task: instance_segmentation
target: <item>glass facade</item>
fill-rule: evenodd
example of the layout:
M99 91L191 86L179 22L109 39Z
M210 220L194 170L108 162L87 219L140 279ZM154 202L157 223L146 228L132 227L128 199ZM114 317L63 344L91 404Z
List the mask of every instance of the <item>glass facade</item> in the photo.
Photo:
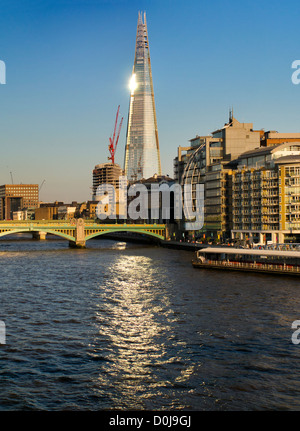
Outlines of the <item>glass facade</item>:
M124 171L129 181L136 181L145 178L152 177L154 174L161 175L161 168L157 125L150 58L146 17L144 13L144 23L140 11L138 17L135 55L133 70L131 81L131 90L128 120Z

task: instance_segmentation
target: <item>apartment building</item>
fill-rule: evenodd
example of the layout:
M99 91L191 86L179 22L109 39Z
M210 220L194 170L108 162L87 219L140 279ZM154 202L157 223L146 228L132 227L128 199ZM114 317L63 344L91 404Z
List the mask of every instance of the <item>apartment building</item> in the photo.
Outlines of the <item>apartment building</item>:
M296 142L279 144L267 147L263 147L253 151L243 153L235 162L236 166L232 173L232 207L233 219L232 238L240 239L253 243L281 243L300 240L300 142Z

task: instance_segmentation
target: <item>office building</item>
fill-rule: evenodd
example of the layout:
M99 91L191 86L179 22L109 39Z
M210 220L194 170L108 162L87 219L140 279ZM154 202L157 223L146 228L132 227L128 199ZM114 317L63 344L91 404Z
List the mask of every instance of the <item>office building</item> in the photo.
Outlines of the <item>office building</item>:
M26 210L32 211L39 206L39 188L38 184L11 184L0 186L0 220L13 220L13 213L16 212Z
M144 21L141 13L139 11L138 19L134 62L130 86L131 91L127 130L124 168L125 174L130 182L134 182L143 178L148 178L156 174L161 176L161 167L157 123L151 67L147 26L146 19L146 14L144 14Z

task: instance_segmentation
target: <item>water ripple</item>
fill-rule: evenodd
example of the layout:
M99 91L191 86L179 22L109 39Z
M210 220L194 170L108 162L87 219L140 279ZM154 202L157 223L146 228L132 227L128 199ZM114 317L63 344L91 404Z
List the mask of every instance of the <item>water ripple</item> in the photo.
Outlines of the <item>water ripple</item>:
M298 409L300 397L300 386L298 382L300 349L291 344L291 321L299 319L300 293L297 280L241 274L196 270L190 265L191 254L147 245L127 244L103 239L92 242L87 250L71 250L64 241L48 241L41 243L30 241L0 241L1 297L0 318L6 322L7 344L0 346L0 410L60 410L141 409L221 410Z

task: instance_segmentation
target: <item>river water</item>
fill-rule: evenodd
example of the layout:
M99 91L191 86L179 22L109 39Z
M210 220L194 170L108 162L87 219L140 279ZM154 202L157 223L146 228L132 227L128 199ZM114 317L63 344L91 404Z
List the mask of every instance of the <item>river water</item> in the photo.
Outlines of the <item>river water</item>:
M85 250L70 249L64 240L49 240L41 242L24 239L19 241L1 239L0 244L0 319L6 324L6 344L0 345L0 410L91 410L114 409L155 410L300 410L300 346L292 343L292 322L300 319L300 287L298 279L282 276L245 274L194 269L191 264L193 253L143 244L123 243L107 239L91 240Z

